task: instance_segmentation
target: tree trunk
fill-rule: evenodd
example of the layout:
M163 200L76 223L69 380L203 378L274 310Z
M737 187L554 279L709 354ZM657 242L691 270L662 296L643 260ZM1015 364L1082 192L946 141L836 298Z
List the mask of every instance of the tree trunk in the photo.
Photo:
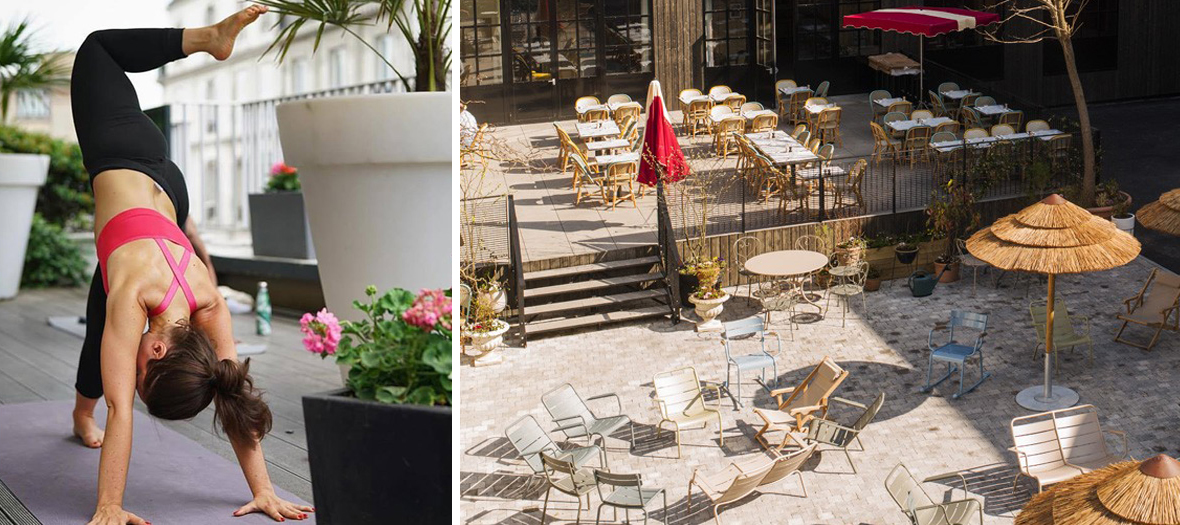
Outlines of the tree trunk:
M1083 154L1083 164L1084 168L1081 191L1079 197L1079 204L1085 207L1092 206L1095 193L1096 174L1095 169L1095 151L1090 119L1083 89L1077 69L1070 34L1058 31L1058 40L1061 44L1065 63L1072 89L1079 118L1080 132L1082 136Z
M416 72L415 91L440 91L445 90L446 82L446 74L443 47L446 42L439 40L434 40L433 33L442 22L438 17L437 0L427 0L419 4L416 9L422 10L419 14L420 27L416 53Z

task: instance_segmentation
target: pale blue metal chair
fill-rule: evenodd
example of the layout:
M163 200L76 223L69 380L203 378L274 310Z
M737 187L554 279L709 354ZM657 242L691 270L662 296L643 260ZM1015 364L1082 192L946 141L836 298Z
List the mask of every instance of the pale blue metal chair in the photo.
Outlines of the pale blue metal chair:
M759 315L745 319L723 323L722 340L725 350L727 362L726 377L723 387L729 392L729 377L736 368L737 384L736 392L732 392L736 406L742 406L740 391L742 370L760 370L762 375L762 384L766 388L765 368L771 367L773 375L772 385L777 386L777 366L775 358L781 351L781 340L776 332L767 330L763 320ZM758 339L760 346L758 353L735 355L730 342L742 338ZM773 336L777 347L773 353L766 351L767 336Z
M605 450L605 437L624 427L628 427L630 431L630 446L634 445L634 427L629 417L622 414L620 399L615 393L608 393L583 399L568 382L543 395L542 402L554 422L559 427L554 430L561 431L568 441L579 438L585 438L588 446L600 441ZM590 410L585 401L614 398L616 402L616 415L600 417Z
M820 83L816 89L814 96L819 97L828 97L828 91L830 86L830 82L825 80Z
M959 372L959 390L952 397L956 399L973 390L991 376L991 372L985 372L983 366L982 348L987 327L988 315L952 309L950 321L946 323L939 323L928 334L928 346L931 352L929 357L926 387L921 388L921 392L926 393L950 377L955 372ZM967 361L972 358L978 359L979 377L978 381L969 387L964 388L964 371ZM978 331L975 342L970 346L959 343L955 337L956 328ZM935 361L947 362L947 373L936 381L930 382ZM943 331L949 329L948 341L937 348L933 342L933 336L936 331Z

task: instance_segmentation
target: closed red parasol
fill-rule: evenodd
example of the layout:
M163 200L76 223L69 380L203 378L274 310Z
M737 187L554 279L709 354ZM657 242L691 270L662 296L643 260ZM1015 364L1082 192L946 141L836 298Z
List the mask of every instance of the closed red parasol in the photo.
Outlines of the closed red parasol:
M640 166L637 180L642 184L654 186L661 177L666 182L676 182L682 180L689 172L689 168L674 132L669 121L664 117L665 113L662 96L656 94L649 104L642 148Z

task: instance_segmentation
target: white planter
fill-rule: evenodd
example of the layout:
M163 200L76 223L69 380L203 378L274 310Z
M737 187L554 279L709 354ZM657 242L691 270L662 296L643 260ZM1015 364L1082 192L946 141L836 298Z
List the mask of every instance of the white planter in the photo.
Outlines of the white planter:
M502 344L503 335L508 331L509 325L502 321L497 320L499 327L494 330L486 332L469 332L465 334L471 339L467 349L467 354L474 357L473 366L487 366L501 363L503 359L502 355L497 351Z
M38 191L46 181L50 159L48 155L2 153L0 157L0 288L0 299L9 299L17 296Z
M1129 216L1125 218L1113 217L1111 218L1117 228L1132 235L1134 234L1135 218L1135 214L1128 214Z
M694 296L690 296L689 299L695 306L695 311L700 319L697 324L696 330L699 332L718 332L722 330L722 324L715 318L723 312L725 301L729 300L731 296L728 293L722 296L714 299L700 299Z
M452 278L452 150L454 145L452 92L348 96L295 101L281 104L276 110L285 162L298 168L318 263L318 268L327 307L343 319L358 320L361 313L350 307L353 300L365 300L364 289L373 284L382 292L397 286L415 292L423 288L451 288Z
M503 311L507 305L507 298L503 289L496 287L490 291L480 292L477 299L480 305L489 305L497 314Z
M350 365L343 364L337 363L341 376L342 380L342 384L347 388L347 382L351 367Z

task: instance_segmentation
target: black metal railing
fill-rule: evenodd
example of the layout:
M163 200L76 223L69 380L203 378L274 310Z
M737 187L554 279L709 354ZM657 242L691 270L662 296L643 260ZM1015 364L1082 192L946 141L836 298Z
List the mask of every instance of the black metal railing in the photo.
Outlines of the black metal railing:
M519 225L517 218L514 199L513 195L507 195L508 240L509 244L512 286L511 304L517 316L517 327L521 346L527 346L526 326L524 315L524 299L525 289L523 265L523 257L520 240Z
M661 179L657 184L657 235L660 261L664 272L668 303L673 324L677 324L680 320L680 312L681 306L679 284L679 276L680 258L675 235L669 215L664 184Z

